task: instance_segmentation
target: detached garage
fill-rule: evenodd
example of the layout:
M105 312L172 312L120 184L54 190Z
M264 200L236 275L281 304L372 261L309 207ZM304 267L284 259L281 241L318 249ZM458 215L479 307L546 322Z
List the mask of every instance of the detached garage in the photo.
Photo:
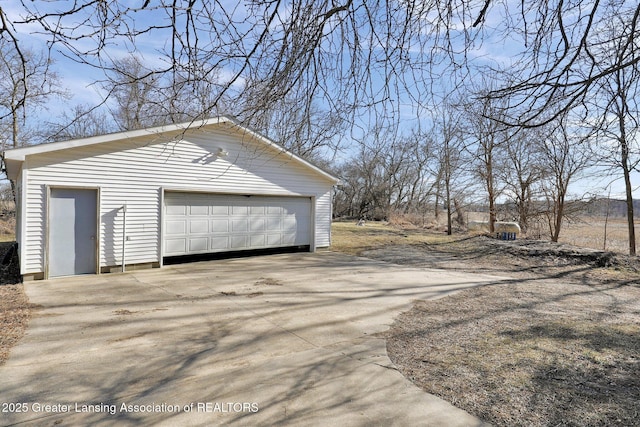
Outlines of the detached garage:
M225 117L9 150L5 151L5 163L8 175L17 185L17 216L16 237L19 247L21 272L27 280L62 276L97 273L144 267L161 267L165 260L194 255L267 249L290 248L310 250L330 245L332 187L339 182L336 178L264 137Z

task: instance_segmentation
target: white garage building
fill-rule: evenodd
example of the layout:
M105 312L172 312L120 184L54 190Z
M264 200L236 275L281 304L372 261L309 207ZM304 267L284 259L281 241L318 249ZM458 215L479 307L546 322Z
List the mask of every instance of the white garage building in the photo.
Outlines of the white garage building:
M225 117L8 150L5 154L6 173L17 185L17 214L16 237L19 247L21 272L27 280L62 276L106 272L127 268L160 267L167 258L203 254L279 248L312 250L330 245L331 206L332 190L338 179L262 136Z

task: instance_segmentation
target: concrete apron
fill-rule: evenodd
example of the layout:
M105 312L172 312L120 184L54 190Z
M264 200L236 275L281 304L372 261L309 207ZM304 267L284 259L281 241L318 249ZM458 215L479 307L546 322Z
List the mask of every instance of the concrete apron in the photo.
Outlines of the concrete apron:
M415 299L436 298L468 287L501 282L499 278L406 267L328 252L291 254L186 264L132 273L74 277L27 283L25 287L31 303L38 305L26 334L0 371L0 425L23 423L30 425L234 425L365 426L376 425L479 426L482 421L434 396L420 390L398 372L388 358L383 334L400 312L407 310Z

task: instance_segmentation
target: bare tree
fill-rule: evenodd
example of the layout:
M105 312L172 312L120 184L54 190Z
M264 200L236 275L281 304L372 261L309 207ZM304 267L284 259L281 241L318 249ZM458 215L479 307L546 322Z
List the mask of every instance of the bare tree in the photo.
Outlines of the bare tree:
M457 88L474 74L474 64L485 65L492 77L505 76L503 85L477 95L480 110L475 112L476 156L482 167L478 170L487 190L492 225L496 218L495 202L500 191L495 153L505 140L500 124L534 127L554 122L573 109L592 119L585 107L590 96L618 71L638 65L637 42L640 38L640 4L626 0L553 0L538 2L485 0L374 2L362 0L279 1L259 0L243 3L211 2L192 0L123 2L115 0L57 2L20 0L20 15L10 16L0 7L0 34L26 76L27 55L21 44L21 32L33 29L48 41L49 52L57 52L90 68L104 72L103 83L110 97L130 114L122 127L138 127L157 120L164 122L205 115L214 111L230 111L244 120L278 133L278 108L294 105L279 133L301 151L299 138L316 139L321 145L336 117L350 124L353 135L362 135L381 123L397 125L407 117L422 117L434 92ZM374 200L377 206L402 205L407 193L401 178L386 179L385 171L407 172L406 163L399 151L392 160L380 154L400 148L394 138L374 150L362 153L363 167L359 172L370 194L361 200ZM518 54L511 63L489 62L478 53L483 41L499 40ZM154 40L153 61L136 64L138 70L117 65L122 50L132 53ZM614 40L624 47L618 61L605 61L604 53ZM329 112L330 120L311 131L308 123L319 120L317 110ZM26 101L31 83L25 84L14 104L20 108ZM615 16L619 20L611 32L604 31ZM196 101L184 96L190 92Z
M418 132L413 132L407 136L396 136L394 132L381 129L370 133L361 143L359 152L355 155L339 169L338 173L343 179L343 185L336 199L336 210L352 216L365 217L372 219L387 219L394 213L402 214L420 212L423 208L430 187L427 182L432 180L428 164L433 158L433 140Z
M575 136L576 132L575 128L570 128L565 116L564 120L558 122L556 126L549 130L549 136L545 139L540 141L540 149L543 162L546 171L542 181L542 189L544 193L547 207L545 213L549 230L550 239L554 242L558 241L565 216L567 216L566 203L570 184L591 164L590 151L587 137Z
M456 211L459 224L463 219L461 210L462 206L459 199L455 197L456 192L454 187L457 179L461 172L461 168L464 162L463 155L464 151L463 144L463 130L459 111L454 107L450 105L444 105L438 110L438 115L434 129L435 137L437 141L433 148L436 153L435 175L440 189L444 190L442 194L447 213L447 234L451 236L453 228L453 213ZM436 200L436 213L438 208L438 200Z
M638 142L638 134L640 110L637 99L640 94L640 67L637 63L632 66L621 66L635 57L640 57L638 39L628 44L628 33L634 30L626 28L618 29L618 25L625 25L619 16L608 28L608 32L603 35L603 45L598 49L604 61L598 65L603 68L618 66L608 79L597 81L598 96L589 100L587 106L591 112L600 115L594 127L596 133L602 136L602 142L598 148L601 154L600 163L622 172L625 194L629 251L630 255L636 255L636 237L634 221L634 210L633 189L631 181L631 172L637 169L640 162L640 146Z
M44 138L48 142L82 138L105 134L117 131L117 126L110 116L105 112L94 106L84 105L76 105L67 110L66 109L56 123L47 123L48 129Z
M102 85L109 93L114 102L114 106L111 113L120 130L130 130L157 125L166 124L169 118L161 109L160 105L165 101L165 97L159 95L165 91L159 91L160 83L160 77L144 65L141 57L134 55L112 62L109 80Z
M505 196L512 201L515 206L519 223L525 233L529 226L529 222L540 213L539 197L543 196L539 193L539 185L547 169L546 161L542 159L540 141L546 137L539 129L528 130L510 131L509 143L505 145L506 154L505 158L506 164L500 171L501 180L505 185Z
M410 143L408 146L410 156L408 160L411 173L407 174L406 184L410 190L407 193L408 200L405 206L405 212L410 213L418 214L423 217L422 225L424 225L424 219L434 188L435 183L432 164L437 162L437 142L430 130L418 132L414 130L408 137Z
M0 25L0 130L0 134L2 171L6 172L4 162L4 150L40 142L36 137L37 133L28 128L28 116L39 108L45 108L47 100L56 95L63 96L64 92L60 89L57 74L50 69L50 62L46 55L29 50L19 48L16 40L12 37L7 38ZM11 188L15 201L15 184L12 180ZM5 26L4 17L0 8L0 20Z
M363 219L385 219L389 211L388 200L388 187L383 180L384 170L381 153L362 145L360 151L341 167L337 170L343 181L340 191L336 196L336 213Z
M482 94L486 93L486 89L482 89L477 102L464 105L467 123L467 134L471 140L467 145L466 150L470 152L473 158L474 171L481 181L486 192L489 211L489 230L492 234L495 230L494 226L497 219L497 200L502 191L502 186L499 180L499 171L502 166L503 161L501 157L502 151L508 142L508 133L501 123L502 111L501 104L505 101L499 101Z
M305 105L311 101L302 94L289 96L280 102L269 105L263 105L260 114L250 114L245 121L252 127L278 142L289 150L307 159L319 161L324 155L331 157L341 146L346 125L343 119L330 111L326 111L315 105ZM242 110L251 110L246 104Z
M594 95L599 83L607 80L618 71L636 67L640 59L637 55L627 56L616 62L606 61L608 54L603 47L617 42L629 49L637 49L637 42L640 38L640 5L636 2L624 0L580 0L568 2L561 0L538 2L500 2L487 0L484 17L501 15L508 17L498 23L499 31L520 47L520 54L507 64L491 67L491 73L509 74L509 78L502 88L495 89L489 94L493 98L509 98L514 101L505 108L504 122L526 127L543 125L554 121L575 108L579 108ZM475 24L483 27L486 23L481 20ZM618 22L612 29L611 22Z
M416 113L424 111L428 99L441 81L440 76L456 77L454 84L471 75L473 63L486 64L487 60L476 54L484 40L503 40L519 55L508 64L491 66L517 77L501 89L492 90L491 96L517 95L503 120L525 125L541 124L536 119L553 120L558 113L581 103L595 82L605 79L615 71L638 63L637 56L603 68L592 47L601 42L597 37L603 24L617 16L622 17L625 43L632 45L638 39L640 7L637 3L623 0L553 0L541 2L518 2L491 0L372 2L361 0L283 1L257 0L245 3L206 2L194 0L121 2L116 0L60 2L20 1L22 13L14 18L0 9L0 32L20 51L18 34L24 26L38 27L42 36L47 37L50 47L79 62L98 69L109 69L113 46L133 52L145 41L167 40L157 51L158 60L151 71L170 87L176 81L218 80L219 86L210 100L211 108L227 95L231 99L248 88L261 95L260 102L267 104L284 99L291 93L302 93L357 123L364 112L397 121L403 116L401 98L410 99ZM260 111L259 103L253 102L251 112Z
M403 98L410 99L415 113L422 112L446 69L452 74L468 75L466 51L473 48L475 39L485 33L472 28L472 24L486 11L483 0L467 0L453 4L449 1L417 2L372 2L361 0L254 1L243 3L210 2L193 0L123 2L115 0L90 0L56 3L41 1L20 1L20 16L9 16L2 10L0 32L10 35L19 47L17 35L25 28L34 29L47 39L52 52L58 51L69 58L94 69L107 71L105 79L111 80L119 74L112 59L119 54L114 49L136 52L143 45L155 44L154 61L144 64L149 71L134 77L140 80L153 79L167 93L180 82L207 82L212 93L205 107L212 111L225 99L247 99L243 94L252 93L248 109L235 114L244 117L264 111L261 105L272 105L294 94L303 94L316 102L304 103L304 108L322 105L353 123L366 124L371 116L397 122L406 115L407 102L398 102Z
M27 133L27 116L39 108L45 108L47 102L54 96L61 96L65 94L60 88L58 76L50 67L50 61L44 53L23 49L19 54L14 50L15 46L4 38L0 36L0 126L6 127L7 131L2 133L2 151L6 148L13 148L35 142L29 140Z

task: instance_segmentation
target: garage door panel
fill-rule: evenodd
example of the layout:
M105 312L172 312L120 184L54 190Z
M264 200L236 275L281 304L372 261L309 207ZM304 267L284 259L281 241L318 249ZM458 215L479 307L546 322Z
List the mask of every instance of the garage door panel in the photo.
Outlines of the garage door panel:
M165 254L170 255L183 254L187 252L187 238L173 238L171 239L165 239Z
M280 231L282 228L282 223L280 218L273 218L269 217L268 219L267 217L267 230L270 231Z
M215 205L210 207L210 209L211 215L216 216L216 215L221 216L227 216L231 213L229 212L230 208L229 206L228 206Z
M199 220L195 220L191 219L189 225L190 225L189 230L191 234L207 234L209 231L209 222L207 219Z
M200 253L270 248L311 244L311 198L226 195L180 193L166 192L165 197L165 237L164 250L166 256L184 255Z
M282 207L278 206L267 206L266 208L267 212L267 215L281 215L282 213Z
M282 243L284 245L294 245L296 241L296 234L294 233L291 233L287 234L283 234Z
M282 234L278 233L279 234L268 234L267 237L267 245L272 246L280 246L283 244L282 241Z
M182 205L167 205L166 208L166 215L169 216L175 216L173 215L184 216L186 213L186 206Z
M305 218L298 218L296 222L297 231L302 229L306 230L310 230L311 228L311 223L309 219Z
M228 250L230 246L229 243L229 238L226 236L215 236L210 238L210 249L214 252L218 252Z
M245 217L241 219L232 219L231 223L232 227L231 231L234 232L247 232L248 230L248 221Z
M245 216L248 215L249 211L249 207L245 205L233 205L235 206L231 206L231 214L235 216L237 215L241 215Z
M189 207L189 214L193 216L207 216L209 213L209 208L208 204L204 204L197 205L193 205Z
M293 244L297 246L298 245L308 245L309 243L309 238L304 238L298 234L296 234Z
M186 235L186 220L167 220L166 223L166 235Z
M250 231L253 232L261 232L266 231L266 220L263 218L253 218L253 216L250 220Z
M203 252L208 250L209 241L209 237L203 237L199 238L193 238L189 239L189 252Z
M248 248L248 236L244 235L231 235L230 238L231 245L230 249L236 250Z
M266 207L264 206L250 206L250 211L249 211L251 216L264 216L266 211Z
M250 235L250 243L251 247L262 247L266 246L266 236L263 234L254 234Z
M210 221L210 229L212 233L225 233L229 232L229 224L228 219L214 219Z
M287 217L283 219L283 231L286 232L296 232L297 230L298 222L296 218L294 217Z

